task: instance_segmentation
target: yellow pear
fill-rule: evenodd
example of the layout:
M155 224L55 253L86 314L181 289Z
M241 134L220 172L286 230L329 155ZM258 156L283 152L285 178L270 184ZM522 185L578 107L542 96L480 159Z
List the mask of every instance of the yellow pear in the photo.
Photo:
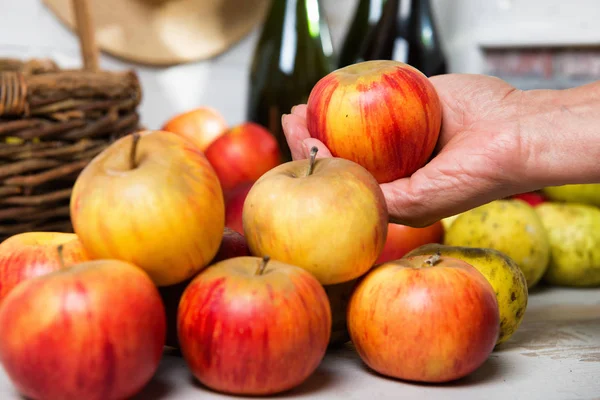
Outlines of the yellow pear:
M546 271L550 256L550 248L548 235L541 221L534 208L524 201L517 199L505 199L491 202L463 213L457 218L446 232L444 244L452 246L458 246L492 248L504 253L516 262L522 271L527 281L528 288L532 287L538 283Z
M557 203L547 202L538 206L536 210L549 234L551 253L549 266L543 278L549 284L565 286L582 287L600 286L600 209L591 205L572 203Z
M600 183L595 184L574 184L558 186L546 187L542 191L546 197L552 201L560 202L579 203L589 204L593 205L600 206Z

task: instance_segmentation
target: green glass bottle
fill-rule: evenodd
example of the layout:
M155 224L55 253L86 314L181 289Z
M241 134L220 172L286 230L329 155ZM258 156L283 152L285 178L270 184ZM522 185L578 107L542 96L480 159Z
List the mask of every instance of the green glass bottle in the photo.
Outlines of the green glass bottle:
M398 41L404 39L406 46L406 60L401 60L417 68L427 76L431 76L448 73L447 59L440 40L440 35L431 4L429 0L411 0L408 16L402 24L403 28L399 36Z
M359 62L374 58L385 59L391 57L391 46L388 42L393 40L395 36L395 30L390 31L387 25L388 32L382 32L384 35L379 34L381 30L377 28L384 14L384 8L388 0L360 0L356 7L353 18L346 32L339 56L337 65L341 68ZM385 14L388 18L392 16L392 22L395 22L396 9L391 9L389 4ZM398 7L398 0L391 0L391 8ZM385 54L382 54L382 49Z
M294 105L306 103L311 90L318 80L333 70L333 49L329 29L319 0L272 0L271 5L252 59L247 107L247 119L264 126L277 138L284 162L291 160L291 154L282 130L281 115L289 112Z

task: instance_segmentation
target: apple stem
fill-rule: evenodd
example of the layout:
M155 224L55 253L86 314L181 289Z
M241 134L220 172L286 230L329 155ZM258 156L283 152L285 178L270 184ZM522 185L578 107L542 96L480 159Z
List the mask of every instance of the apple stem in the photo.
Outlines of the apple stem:
M316 155L318 151L318 149L316 146L312 146L310 152L310 161L308 170L306 176L308 176L312 174L314 167L314 166L316 159Z
M437 252L428 258L424 261L425 266L434 266L441 258L441 254L439 251Z
M264 256L262 259L262 261L257 269L256 274L257 275L261 275L263 274L268 262L269 262L270 258L269 256Z
M61 268L65 268L65 266L63 254L63 245L61 244L57 246L58 257Z
M139 140L141 136L140 136L139 132L134 132L132 135L132 144L130 152L130 169L135 169L137 166L136 160L137 148Z

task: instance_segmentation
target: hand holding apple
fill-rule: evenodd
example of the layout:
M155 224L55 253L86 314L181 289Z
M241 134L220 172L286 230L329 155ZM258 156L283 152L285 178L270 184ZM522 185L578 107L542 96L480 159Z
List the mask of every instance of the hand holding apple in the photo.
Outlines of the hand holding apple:
M10 380L21 394L33 399L56 400L120 400L135 395L148 383L156 371L161 358L165 339L165 312L156 287L146 273L136 266L117 260L98 260L86 262L25 281L13 289L5 299L0 310L0 361Z
M73 264L89 260L90 259L77 236L73 233L51 232L34 232L26 232L9 237L0 244L0 303L14 287L23 281L52 272ZM61 262L57 249L58 244L63 246L63 257Z
M359 277L371 268L383 249L387 234L388 218L386 204L380 187L372 175L360 165L342 158L315 158L318 149L314 148L309 160L290 161L267 172L253 185L245 200L243 211L243 224L245 236L252 254L259 256L268 255L274 259L304 268L310 272L324 285L342 283Z
M157 285L164 286L181 282L193 276L210 262L218 251L223 233L225 215L223 193L217 176L202 152L185 139L173 134L159 131L145 131L120 138L92 160L81 173L74 184L71 200L71 218L75 231L92 258L113 258L133 263L146 271Z
M437 142L440 130L442 113L440 100L434 87L425 75L415 68L407 64L389 60L374 60L354 64L334 71L325 76L313 87L307 103L306 122L310 135L324 143L334 157L346 158L363 166L374 175L379 183L390 182L410 175L425 164L431 155Z
M360 357L369 367L383 375L404 380L433 383L452 381L470 374L483 364L493 350L497 340L500 326L498 305L493 288L483 275L472 266L461 260L437 255L431 256L414 256L383 264L370 271L360 282L351 297L348 309L348 328L351 339Z
M192 373L201 383L218 392L247 395L265 395L279 393L298 386L315 371L325 354L331 332L331 312L327 296L323 288L311 274L301 268L266 258L250 257L236 257L215 264L198 274L186 289L181 300L178 317L178 328L181 351Z
M276 139L262 126L252 122L246 122L234 127L214 141L206 150L206 156L219 177L223 190L227 191L242 183L253 182L266 172L281 163L281 154Z

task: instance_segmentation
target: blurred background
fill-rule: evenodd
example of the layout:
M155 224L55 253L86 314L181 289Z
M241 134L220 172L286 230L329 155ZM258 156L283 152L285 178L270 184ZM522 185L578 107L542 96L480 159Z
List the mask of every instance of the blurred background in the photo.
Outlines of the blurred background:
M500 76L523 88L563 88L600 78L600 4L595 0L430 0L438 37L449 72L487 73ZM253 15L252 26L239 40L229 44L218 54L207 58L168 65L147 65L101 52L100 67L108 69L135 68L141 81L143 96L139 111L144 125L156 129L173 115L200 105L208 105L217 108L231 125L246 121L249 106L250 73L254 52L269 11L269 4L260 4L260 17ZM0 0L0 57L50 57L62 66L79 66L81 62L78 38L55 10L69 6L70 1L54 2L54 9L41 0ZM329 32L334 57L338 57L353 21L357 16L359 0L321 0L322 18ZM121 22L139 30L151 31L150 21L121 14ZM204 5L213 1L189 2L187 18L200 20ZM98 37L108 38L119 26L107 27L95 19ZM153 7L165 7L169 0L135 0L130 3L146 2ZM171 30L183 29L175 18L168 23L162 23L160 29ZM211 39L196 36L190 31L182 34L191 43ZM98 18L94 13L100 0L91 0L92 18ZM148 38L147 47L150 54L154 38ZM379 12L371 10L370 18L376 18ZM286 0L273 0L285 4Z

